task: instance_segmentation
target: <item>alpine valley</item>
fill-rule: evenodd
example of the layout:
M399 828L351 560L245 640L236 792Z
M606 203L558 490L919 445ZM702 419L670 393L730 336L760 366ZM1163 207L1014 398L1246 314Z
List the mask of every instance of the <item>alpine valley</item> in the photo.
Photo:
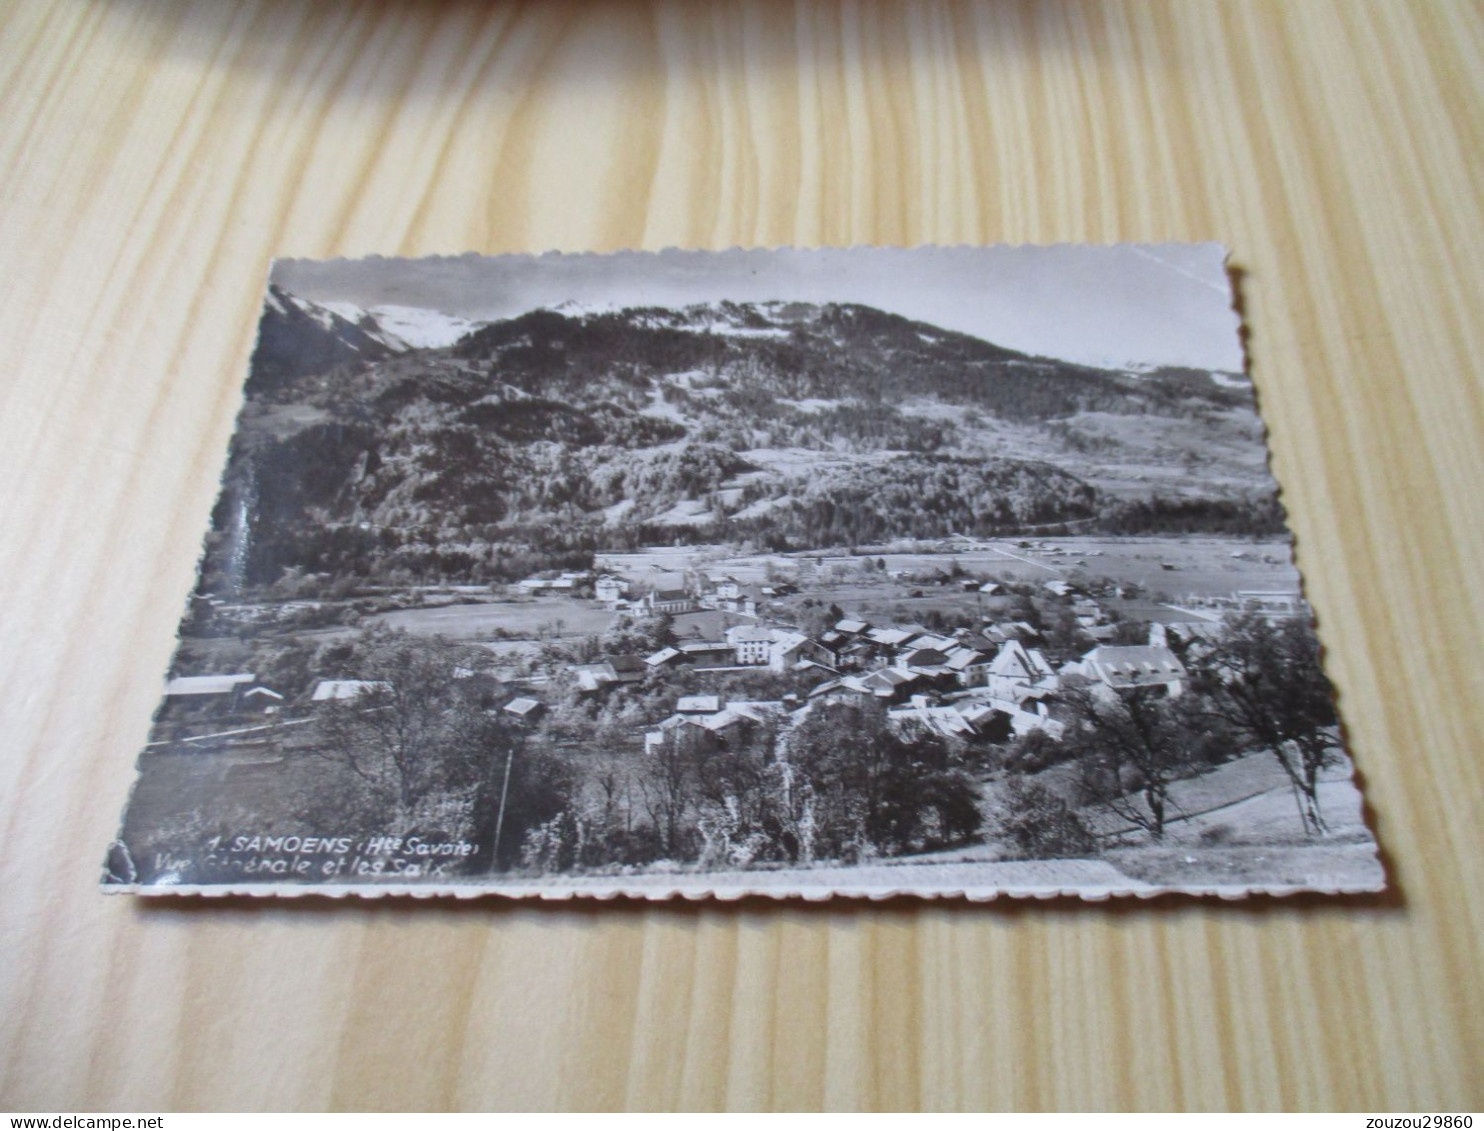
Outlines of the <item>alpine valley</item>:
M445 581L509 580L533 570L588 565L594 552L663 544L736 543L782 551L867 545L898 539L1050 532L1282 534L1284 530L1249 381L1241 375L1177 369L1111 371L1022 353L859 304L721 303L679 308L584 308L568 304L486 324L427 310L311 302L274 285L265 304L240 423L208 544L203 585L232 592L272 582L289 568L371 579L394 570Z

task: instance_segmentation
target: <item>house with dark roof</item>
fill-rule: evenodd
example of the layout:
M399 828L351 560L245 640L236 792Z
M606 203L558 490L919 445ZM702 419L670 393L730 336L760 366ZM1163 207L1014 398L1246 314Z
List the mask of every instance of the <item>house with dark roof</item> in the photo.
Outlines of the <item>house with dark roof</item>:
M194 713L227 713L239 710L263 710L282 704L283 697L271 689L255 684L255 673L235 673L218 675L178 676L168 680L165 688L162 712L166 716Z
M915 668L928 667L938 667L946 665L950 651L936 647L918 647L906 650L899 654L898 663L903 666Z
M687 590L683 589L659 589L651 591L645 599L648 608L651 613L664 613L672 615L694 611L699 607L697 601Z
M955 675L960 685L964 687L984 685L992 659L991 654L972 647L961 646L949 652L945 664Z
M679 645L684 660L703 668L728 667L734 665L736 657L734 646L724 641L711 641L707 642L687 642Z

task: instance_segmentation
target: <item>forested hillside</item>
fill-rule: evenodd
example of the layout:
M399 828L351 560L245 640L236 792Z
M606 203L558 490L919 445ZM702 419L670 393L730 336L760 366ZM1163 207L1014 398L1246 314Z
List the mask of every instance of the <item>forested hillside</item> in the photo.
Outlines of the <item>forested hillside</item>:
M591 552L660 542L742 540L790 550L956 532L989 535L1066 522L1199 529L1208 520L1226 531L1272 532L1272 493L1250 390L1242 379L1181 369L1138 374L1098 370L1025 354L864 306L785 303L703 305L681 309L541 310L479 327L445 348L414 348L347 304L314 304L276 288L270 291L212 545L210 582L235 588L272 582L287 567L369 577L394 566L451 578L496 579L545 563L580 561Z

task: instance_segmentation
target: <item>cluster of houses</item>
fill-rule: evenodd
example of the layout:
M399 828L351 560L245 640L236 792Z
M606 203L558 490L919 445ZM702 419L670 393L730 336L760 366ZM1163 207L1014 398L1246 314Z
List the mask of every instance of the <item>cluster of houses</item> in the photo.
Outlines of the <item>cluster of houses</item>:
M829 652L805 635L790 628L743 624L726 629L722 640L685 642L665 647L649 655L610 655L597 662L575 664L570 669L581 693L595 693L621 685L641 682L649 671L687 664L696 670L720 671L765 669L783 672L814 666L828 669Z
M751 616L757 613L757 599L736 579L730 576L713 578L701 571L686 571L683 586L671 588L656 588L641 596L630 596L628 583L620 578L605 575L598 580L595 590L599 600L603 600L611 611L632 615L648 615L663 613L674 615L705 609L717 610ZM776 590L765 591L764 596L779 595Z
M683 728L691 727L712 737L724 738L730 733L754 724L785 720L798 706L797 702L740 700L725 701L717 695L680 696L673 714L644 732L645 753L651 753L658 747L684 733Z
M653 672L672 668L695 672L757 671L818 676L812 688L774 701L726 701L718 695L683 694L669 717L644 729L646 749L691 726L716 736L768 719L795 720L817 703L872 702L883 706L894 725L995 742L1039 730L1058 738L1065 728L1064 687L1074 676L1100 695L1181 694L1190 679L1169 638L1178 633L1186 644L1220 633L1220 623L1150 624L1147 644L1112 645L1114 626L1092 597L1062 579L1044 582L1045 589L1065 603L1096 646L1071 662L1055 665L1040 651L1037 629L1023 621L1007 621L941 635L918 626L878 625L846 616L815 637L759 614L757 597L733 577L688 570L676 576L681 586L632 594L629 581L610 573L570 572L519 581L523 591L561 593L589 590L612 611L636 615L717 609L749 618L724 630L719 639L678 642L647 655L611 655L569 667L580 695L599 696L619 687L643 683ZM276 713L287 704L283 693L258 683L252 673L175 677L167 685L161 719ZM311 705L354 699L383 685L348 679L317 680L308 697ZM546 707L526 690L498 709L519 722L535 722ZM1280 615L1290 612L1288 594L1241 594ZM961 583L992 594L999 586L974 580ZM781 595L781 585L762 597Z
M1184 665L1170 648L1162 625L1151 626L1151 643L1135 646L1098 645L1076 660L1056 668L1035 645L1034 629L1022 623L989 626L975 635L966 630L950 636L846 618L814 640L788 626L748 625L729 628L724 641L676 645L644 657L616 657L577 668L581 688L596 691L624 682L639 682L649 669L689 663L695 671L766 669L781 672L816 671L822 678L805 696L791 695L776 701L726 701L718 695L682 695L669 718L645 730L646 749L673 736L677 728L694 727L718 736L751 720L797 717L817 703L879 703L895 726L924 728L943 735L999 741L1038 729L1058 738L1065 728L1060 692L1069 676L1085 680L1095 693L1109 696L1134 692L1172 696L1181 694L1189 677Z
M859 620L842 620L821 640L836 654L837 666L857 668L816 686L808 697L831 701L874 700L885 704L893 720L912 721L946 735L976 735L997 739L1041 729L1058 738L1066 725L1060 715L1058 693L1068 675L1086 679L1097 693L1116 694L1136 686L1146 692L1178 696L1188 678L1185 667L1165 643L1128 647L1100 644L1075 661L1056 669L1033 643L1036 637L1028 624L996 625L977 634L935 635L892 626L878 627Z
M569 595L591 583L594 598L611 612L639 616L661 613L676 615L708 608L751 616L757 613L757 599L735 578L728 576L713 578L701 571L687 570L680 578L684 584L674 587L657 587L641 594L634 593L628 580L611 573L565 572L548 577L533 577L519 580L515 586L524 593ZM787 586L762 589L763 596L782 595Z
M942 735L998 741L1040 730L1058 738L1065 727L1060 692L1067 677L1081 677L1099 694L1114 695L1135 692L1179 696L1189 678L1183 664L1169 646L1165 626L1152 624L1149 643L1135 646L1098 645L1076 660L1056 668L1036 645L1035 629L1020 621L946 635L845 617L815 639L788 625L742 624L729 627L720 641L678 643L647 656L613 655L571 667L580 694L595 695L644 681L653 670L684 666L695 672L766 670L781 673L815 673L821 678L810 690L774 701L727 701L715 694L682 695L670 717L644 729L646 749L674 735L679 727L694 727L722 739L731 730L771 718L796 721L815 704L872 702L882 705L894 726L925 729ZM276 713L285 696L256 682L252 673L176 677L168 682L162 719L210 707L210 713ZM352 679L320 679L308 696L312 705L353 699L385 685ZM543 703L523 692L499 709L519 722L534 722L545 712Z

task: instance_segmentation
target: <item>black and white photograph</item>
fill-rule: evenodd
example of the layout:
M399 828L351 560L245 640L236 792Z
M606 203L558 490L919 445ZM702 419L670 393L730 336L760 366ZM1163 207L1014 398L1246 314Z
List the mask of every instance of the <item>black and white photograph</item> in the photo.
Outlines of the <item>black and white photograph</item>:
M886 247L275 262L220 488L135 786L103 867L105 889L149 893L711 897L1084 896L1378 891L1384 886L1268 454L1220 245Z

